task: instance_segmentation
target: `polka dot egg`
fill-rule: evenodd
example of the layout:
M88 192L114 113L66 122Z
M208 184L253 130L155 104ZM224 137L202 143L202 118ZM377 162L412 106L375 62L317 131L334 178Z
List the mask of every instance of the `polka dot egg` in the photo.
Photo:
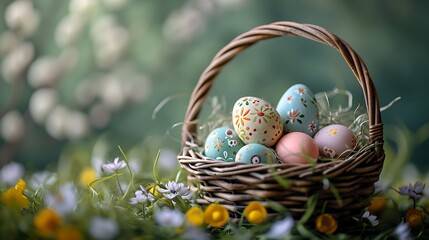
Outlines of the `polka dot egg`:
M234 129L240 138L245 144L256 143L269 147L273 146L281 136L283 131L283 125L279 114L271 104L261 98L253 97L243 97L236 101L232 113Z
M221 127L213 130L208 136L205 141L204 149L205 153L204 153L207 157L228 162L234 162L236 154L237 154L238 150L244 146L244 144L232 128L226 127Z
M313 137L319 149L320 155L330 158L340 158L345 157L343 152L353 149L356 145L356 140L355 136L351 130L345 126L337 124L332 124L334 125L329 125L319 130L317 134Z

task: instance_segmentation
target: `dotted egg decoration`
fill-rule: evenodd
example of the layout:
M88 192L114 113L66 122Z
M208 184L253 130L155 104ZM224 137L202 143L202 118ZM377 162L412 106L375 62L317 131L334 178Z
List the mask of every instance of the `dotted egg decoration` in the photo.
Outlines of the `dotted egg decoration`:
M350 129L345 126L337 124L332 124L320 129L318 133L314 136L314 140L318 146L321 157L322 156L330 158L339 158L343 157L343 153L351 150L355 147L357 143L356 138L354 134Z
M243 97L236 101L233 108L232 115L234 128L239 137L245 144L256 143L261 144L267 147L270 147L274 145L282 135L283 129L283 125L279 114L271 104L261 98L253 97Z
M204 148L204 152L205 156L211 158L227 162L234 162L237 153L244 145L244 144L232 128L228 127L221 127L217 128L210 132L205 141Z

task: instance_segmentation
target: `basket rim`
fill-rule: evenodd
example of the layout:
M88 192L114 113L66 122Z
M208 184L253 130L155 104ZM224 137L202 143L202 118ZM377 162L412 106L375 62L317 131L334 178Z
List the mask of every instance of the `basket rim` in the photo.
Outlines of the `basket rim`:
M227 63L233 59L238 54L259 41L284 36L292 36L305 38L331 46L339 52L350 68L361 86L365 100L368 115L369 133L369 144L376 143L376 145L383 144L383 127L378 96L373 82L366 66L362 59L349 45L349 44L334 34L319 26L311 24L304 24L287 21L282 21L256 27L236 37L218 52L203 72L200 77L191 95L186 112L182 128L182 155L189 156L189 152L185 151L186 147L186 143L192 142L196 135L197 125L196 121L215 79Z

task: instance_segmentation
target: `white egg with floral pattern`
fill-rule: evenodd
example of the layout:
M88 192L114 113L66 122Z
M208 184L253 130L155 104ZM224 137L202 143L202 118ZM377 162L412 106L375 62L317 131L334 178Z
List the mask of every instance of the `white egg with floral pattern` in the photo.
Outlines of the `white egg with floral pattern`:
M243 97L236 101L232 113L234 129L240 138L245 144L256 143L261 144L267 147L270 147L274 145L282 135L283 129L283 125L279 114L271 104L261 98L253 97Z
M307 134L313 137L319 129L319 115L317 103L311 90L306 86L302 84L296 84L288 88L279 101L277 105L276 109L280 115L284 126L284 130L286 133L293 132L302 132Z
M205 141L204 148L204 152L205 156L210 158L227 162L235 162L235 157L240 148L241 148L245 145L238 136L232 128L228 127L221 127L217 128L210 132Z
M240 162L248 164L270 164L277 163L277 159L273 149L272 149L260 144L252 143L253 144L248 144L241 148L238 152L235 160L236 162Z

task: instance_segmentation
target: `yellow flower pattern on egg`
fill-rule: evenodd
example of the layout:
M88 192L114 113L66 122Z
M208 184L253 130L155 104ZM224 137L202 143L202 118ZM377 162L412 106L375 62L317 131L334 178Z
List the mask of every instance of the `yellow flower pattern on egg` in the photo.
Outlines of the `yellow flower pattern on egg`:
M333 124L320 129L318 133L313 137L319 149L320 155L325 157L332 158L343 158L347 156L346 151L352 150L356 145L356 139L354 133L350 129L345 126L337 124Z
M273 146L281 136L283 131L283 125L279 114L271 104L264 100L256 97L243 97L236 101L233 108L232 115L234 130L245 144L256 143L269 147Z

